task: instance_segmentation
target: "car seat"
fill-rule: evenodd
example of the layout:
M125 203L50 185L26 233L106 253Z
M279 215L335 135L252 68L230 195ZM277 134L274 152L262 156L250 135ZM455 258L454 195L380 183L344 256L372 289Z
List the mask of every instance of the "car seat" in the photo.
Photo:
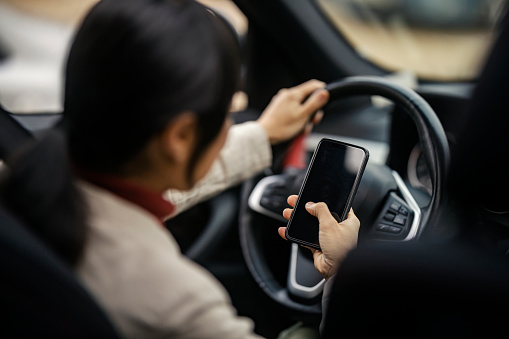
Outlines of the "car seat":
M323 325L323 338L363 338L383 336L394 338L509 338L507 322L509 315L509 265L506 259L466 246L448 246L419 243L379 243L365 246L354 251L344 262L336 275Z
M76 277L72 269L59 259L50 249L31 233L12 215L0 204L0 266L2 273L0 280L0 314L2 314L0 330L0 337L89 338L93 337L106 338L118 338L117 332L105 313ZM31 133L23 128L7 111L0 106L0 159L6 159L26 142L32 139Z
M118 338L117 332L104 312L78 280L71 268L67 266L61 261L43 244L31 234L0 205L0 266L2 270L2 278L0 278L0 305L2 317L0 329L0 336L7 338L21 337L62 338Z
M14 152L16 148L21 146L25 142L33 138L31 133L20 125L15 119L11 117L9 112L0 105L0 160L5 159Z

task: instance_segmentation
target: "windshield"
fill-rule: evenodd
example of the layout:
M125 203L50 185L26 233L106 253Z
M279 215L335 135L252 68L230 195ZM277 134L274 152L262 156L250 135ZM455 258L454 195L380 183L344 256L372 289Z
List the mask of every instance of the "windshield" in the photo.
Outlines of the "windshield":
M475 78L496 35L498 24L508 0L316 0L317 4L330 21L359 54L371 62L387 70L397 72L406 71L414 74L421 79L443 81L467 81Z

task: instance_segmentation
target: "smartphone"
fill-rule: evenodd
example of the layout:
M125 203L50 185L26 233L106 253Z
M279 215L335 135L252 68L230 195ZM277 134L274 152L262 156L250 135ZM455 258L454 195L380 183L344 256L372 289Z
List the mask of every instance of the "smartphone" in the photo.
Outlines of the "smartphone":
M333 216L340 222L346 219L369 157L369 153L365 148L331 139L323 138L319 143L313 155L299 193L297 201L286 228L286 236L288 240L303 245L320 249L319 238L319 226L318 219L310 214L305 208L305 204L310 201L315 202L325 202Z

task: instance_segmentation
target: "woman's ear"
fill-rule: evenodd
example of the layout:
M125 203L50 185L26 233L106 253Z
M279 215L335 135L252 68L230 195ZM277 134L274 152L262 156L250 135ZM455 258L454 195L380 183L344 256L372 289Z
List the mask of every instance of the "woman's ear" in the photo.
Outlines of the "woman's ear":
M160 152L161 150L163 156L176 164L187 164L196 144L197 138L197 115L190 111L185 111L177 116L169 122L167 124L159 138Z

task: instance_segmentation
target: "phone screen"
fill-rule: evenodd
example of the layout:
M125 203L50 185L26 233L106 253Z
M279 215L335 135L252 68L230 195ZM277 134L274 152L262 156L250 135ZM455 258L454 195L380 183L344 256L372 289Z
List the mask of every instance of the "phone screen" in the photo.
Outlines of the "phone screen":
M287 239L316 248L320 248L318 239L319 229L318 219L310 214L304 207L307 202L325 202L334 217L340 222L346 218L369 156L367 150L360 147L329 139L322 139L315 150L304 181L300 190L299 197L287 226Z

